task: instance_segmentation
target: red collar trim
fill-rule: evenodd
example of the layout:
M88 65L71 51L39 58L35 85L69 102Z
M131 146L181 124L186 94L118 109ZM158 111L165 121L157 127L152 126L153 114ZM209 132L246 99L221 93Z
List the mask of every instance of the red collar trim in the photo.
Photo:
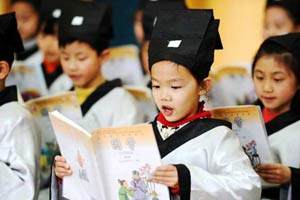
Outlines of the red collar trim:
M210 111L205 111L204 108L204 101L203 101L199 103L199 109L198 113L193 116L189 117L179 121L174 122L170 122L164 117L162 113L159 113L157 119L158 121L164 125L171 127L174 127L179 126L192 121L196 119L203 118L210 118L211 116L211 115Z

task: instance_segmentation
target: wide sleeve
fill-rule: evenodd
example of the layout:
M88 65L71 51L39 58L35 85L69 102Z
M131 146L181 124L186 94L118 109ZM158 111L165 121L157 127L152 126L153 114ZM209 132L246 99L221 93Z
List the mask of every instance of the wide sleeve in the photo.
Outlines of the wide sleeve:
M180 174L182 170L185 175L184 177L179 174L179 178L183 177L179 180L179 184L185 187L190 187L190 200L211 199L217 199L230 200L234 199L251 200L260 199L261 189L261 185L259 177L252 168L250 163L247 157L243 151L235 134L229 129L222 128L216 128L215 131L209 139L211 142L211 146L205 149L206 153L207 168L205 169L199 165L197 165L197 161L191 164L184 165L179 172ZM188 181L189 178L191 183L187 185ZM186 178L189 173L190 177ZM182 197L181 200L185 200Z
M40 136L33 118L26 110L18 109L14 110L15 106L10 109L5 111L1 109L0 120L1 122L0 139L0 193L1 199L9 200L10 199L33 199L38 195L39 179L39 174L40 168L39 164L40 154Z
M291 181L290 185L291 183L292 195L292 199L300 199L300 190L299 192L300 184L300 169L298 168L294 168L290 167L291 171Z

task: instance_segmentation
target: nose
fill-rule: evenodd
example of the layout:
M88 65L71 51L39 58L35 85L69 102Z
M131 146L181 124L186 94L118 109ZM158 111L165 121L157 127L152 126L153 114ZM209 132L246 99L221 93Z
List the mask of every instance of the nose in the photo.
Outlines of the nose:
M170 101L172 99L170 94L168 90L169 89L164 89L162 88L160 92L160 99L163 101Z
M264 92L268 92L269 93L273 91L273 86L271 82L272 81L268 81L268 80L264 82L263 86L263 90Z
M76 71L77 69L77 65L75 61L75 59L70 59L68 65L68 69L71 71Z

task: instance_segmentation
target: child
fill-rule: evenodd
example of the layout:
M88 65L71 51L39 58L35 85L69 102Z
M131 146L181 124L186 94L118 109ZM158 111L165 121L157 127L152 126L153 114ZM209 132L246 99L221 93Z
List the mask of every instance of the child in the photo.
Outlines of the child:
M62 1L60 0L43 0L41 3L41 7L40 14L41 12L40 22L40 26L38 34L38 48L42 51L43 55L42 69L47 88L50 94L68 91L72 86L72 82L63 72L60 62L60 55L58 43L58 23L63 11L66 9L71 7L71 1L67 0Z
M280 199L300 199L299 185L300 181L299 175L300 171L300 160L299 156L300 146L299 130L300 126L300 106L299 93L300 47L300 34L294 33L281 36L271 37L264 42L260 47L254 59L252 67L252 72L256 93L258 97L257 103L261 106L264 120L266 125L267 132L269 136L270 145L277 163L267 164L262 164L257 168L257 172L267 183L280 184ZM263 191L263 197L271 197ZM273 198L279 199L279 195L275 196L273 194Z
M159 115L152 124L162 159L163 165L157 168L153 173L153 181L166 185L171 189L171 199L189 200L204 199L249 199L253 200L260 198L260 181L251 166L248 158L244 153L236 136L228 127L229 123L221 120L210 119L210 113L203 110L204 103L199 103L199 98L208 91L210 83L208 76L213 60L215 49L222 47L218 32L218 20L214 19L212 10L163 10L158 16L152 35L149 48L149 62L152 84L152 91L155 102L160 111Z
M263 32L263 39L265 39L271 36L281 35L284 34L294 32L299 32L300 30L300 3L296 0L280 0L282 1L274 0L267 0L264 23Z
M18 32L19 30L24 45L25 51L18 53L16 58L17 60L28 61L39 63L41 62L42 57L41 52L38 51L37 40L36 36L37 36L39 21L39 12L40 4L39 0L12 0L11 3L10 7L11 11L12 11L16 12L16 15L18 27Z
M10 200L17 199L35 199L38 193L39 173L39 164L40 138L34 122L34 119L26 109L18 103L16 86L5 87L5 80L10 70L14 57L14 53L22 51L23 47L21 39L17 29L17 24L14 12L8 14L0 15L0 120L1 122L0 137L0 193L1 199L6 199Z
M100 68L109 55L107 48L112 34L111 19L111 11L108 5L95 2L74 1L72 8L63 14L59 29L59 42L61 54L61 63L64 71L72 80L79 99L84 117L81 124L88 132L100 127L118 126L125 125L131 125L142 122L143 117L140 110L138 110L136 103L133 97L128 94L121 86L120 80L106 81L100 72ZM61 179L65 174L70 175L71 171L62 156L55 156L55 174ZM55 182L57 181L52 181L53 185L52 198L57 198ZM60 174L60 170L68 169L67 173Z

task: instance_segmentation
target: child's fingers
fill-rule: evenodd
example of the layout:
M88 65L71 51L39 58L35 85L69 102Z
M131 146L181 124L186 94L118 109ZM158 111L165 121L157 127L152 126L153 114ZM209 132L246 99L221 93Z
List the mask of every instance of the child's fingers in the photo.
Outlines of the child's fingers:
M62 162L66 162L65 158L61 156L57 155L56 157L55 155L54 161L57 162L57 161Z
M67 170L59 168L58 167L55 171L55 175L60 178L62 179L63 177L72 175L72 171L71 170Z

